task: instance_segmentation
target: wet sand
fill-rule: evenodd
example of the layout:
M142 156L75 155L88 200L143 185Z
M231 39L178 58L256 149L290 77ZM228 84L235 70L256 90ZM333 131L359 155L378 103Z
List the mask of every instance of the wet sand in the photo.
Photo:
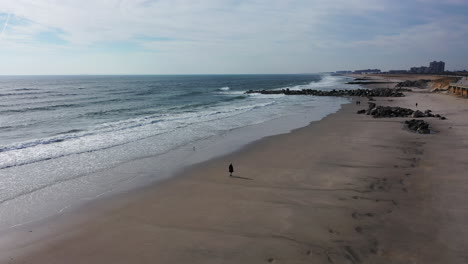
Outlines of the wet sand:
M416 134L405 130L402 122L408 118L375 119L369 116L355 114L357 110L365 108L367 99L361 99L361 107L354 104L345 105L339 112L291 133L265 138L229 155L188 168L178 176L165 182L128 195L111 206L95 206L102 209L74 224L61 226L55 232L9 246L2 245L0 253L6 263L308 263L463 263L468 261L468 163L465 159L468 153L468 101L450 96L424 93L410 93L405 98L377 98L377 105L395 105L413 108L416 101L420 110L430 109L434 112L446 116L449 120L426 119L438 133L427 135ZM24 232L24 238L41 231L39 225ZM235 167L234 177L230 177L227 168L231 162Z

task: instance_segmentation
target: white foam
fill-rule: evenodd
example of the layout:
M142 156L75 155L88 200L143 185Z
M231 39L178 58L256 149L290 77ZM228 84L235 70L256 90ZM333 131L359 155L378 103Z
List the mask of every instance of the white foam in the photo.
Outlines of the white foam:
M320 81L316 82L311 82L307 84L294 86L290 87L280 88L277 90L286 89L294 90L313 89L321 90L340 89L352 89L356 88L346 84L344 83L347 81L348 77L338 76L329 75L325 75Z
M174 130L183 128L197 123L212 122L220 119L224 119L256 109L272 105L276 102L270 100L264 101L250 101L243 104L234 104L224 105L211 109L202 111L167 115L155 115L99 125L89 131L60 135L48 138L17 143L6 146L1 146L2 152L0 152L0 168L4 168L23 165L50 159L76 154L110 148L150 137L154 137L161 134L174 132ZM161 152L168 151L164 148Z
M251 97L257 98L272 99L276 99L287 96L283 94L266 94L254 93L250 93L252 94L247 94Z
M59 212L69 206L114 190L121 186L139 183L143 178L154 180L163 178L182 165L190 158L191 162L199 162L232 149L225 146L231 131L260 124L283 117L292 120L291 115L299 116L298 122L293 125L288 124L276 132L275 126L256 133L254 127L245 134L237 136L233 144L239 146L253 140L303 125L326 114L337 110L344 99L336 98L323 98L319 101L313 101L310 97L290 96L249 95L246 99L233 102L221 102L218 106L196 112L189 112L170 115L153 115L103 124L88 130L44 139L3 146L6 150L0 153L0 167L10 167L1 170L0 185L0 228L26 222ZM198 145L194 154L190 144ZM190 145L188 153L183 151L186 145ZM224 91L228 93L244 93L240 91ZM145 161L144 157L152 157Z
M246 91L241 91L225 90L219 90L215 93L225 95L231 95L235 96L246 95L245 92Z
M221 91L229 91L230 89L230 87L222 87L218 89Z

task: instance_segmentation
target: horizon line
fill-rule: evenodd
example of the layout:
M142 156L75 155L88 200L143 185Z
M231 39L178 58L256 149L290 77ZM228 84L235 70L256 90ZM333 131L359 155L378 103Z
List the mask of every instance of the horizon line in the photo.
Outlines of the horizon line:
M298 75L315 74L319 74L336 73L334 72L318 72L314 73L202 73L198 74L194 73L180 73L174 74L176 73L164 74L0 74L1 77L12 76L149 76L178 75Z

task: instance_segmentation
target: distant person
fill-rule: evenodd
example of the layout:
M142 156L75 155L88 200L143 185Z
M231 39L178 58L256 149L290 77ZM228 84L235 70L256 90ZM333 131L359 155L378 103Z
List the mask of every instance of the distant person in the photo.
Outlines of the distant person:
M418 107L418 103L414 104L417 106L415 107Z
M229 165L229 169L230 177L232 177L232 172L233 174L234 170L232 163Z
M193 151L196 151L196 149L194 145L193 147Z

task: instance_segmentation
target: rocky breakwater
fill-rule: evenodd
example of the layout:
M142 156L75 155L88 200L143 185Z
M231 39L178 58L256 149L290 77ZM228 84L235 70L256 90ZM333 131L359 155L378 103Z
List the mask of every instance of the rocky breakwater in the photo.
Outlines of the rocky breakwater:
M347 82L345 83L348 84L361 84L365 85L372 84L386 84L397 83L393 81L356 81L357 79L355 81Z
M285 89L279 90L250 90L244 93L249 94L257 93L262 94L273 94L296 95L301 95L324 96L348 96L371 97L402 97L405 95L398 89L382 88L380 89L366 89L344 90L336 90L326 91L310 89L294 90Z
M404 81L397 84L397 87L415 87L422 88L426 87L430 80L421 79L419 80L414 81L408 80Z
M381 118L404 117L411 117L416 118L433 117L438 118L444 120L446 118L438 114L433 114L431 110L425 110L424 112L417 110L416 111L411 109L399 107L381 106L377 106L375 103L369 102L369 106L367 110L364 109L357 112L359 114L365 114L373 116L375 118Z
M445 120L446 118L438 114L433 114L431 110L425 110L424 112L417 110L415 111L411 109L399 107L377 106L375 103L369 102L369 106L367 110L363 109L356 112L359 114L365 114L373 116L375 118L381 118L404 117L422 118L429 117L433 117ZM407 120L404 122L407 126L409 130L421 134L427 134L431 133L430 126L428 122L421 120L415 119Z

